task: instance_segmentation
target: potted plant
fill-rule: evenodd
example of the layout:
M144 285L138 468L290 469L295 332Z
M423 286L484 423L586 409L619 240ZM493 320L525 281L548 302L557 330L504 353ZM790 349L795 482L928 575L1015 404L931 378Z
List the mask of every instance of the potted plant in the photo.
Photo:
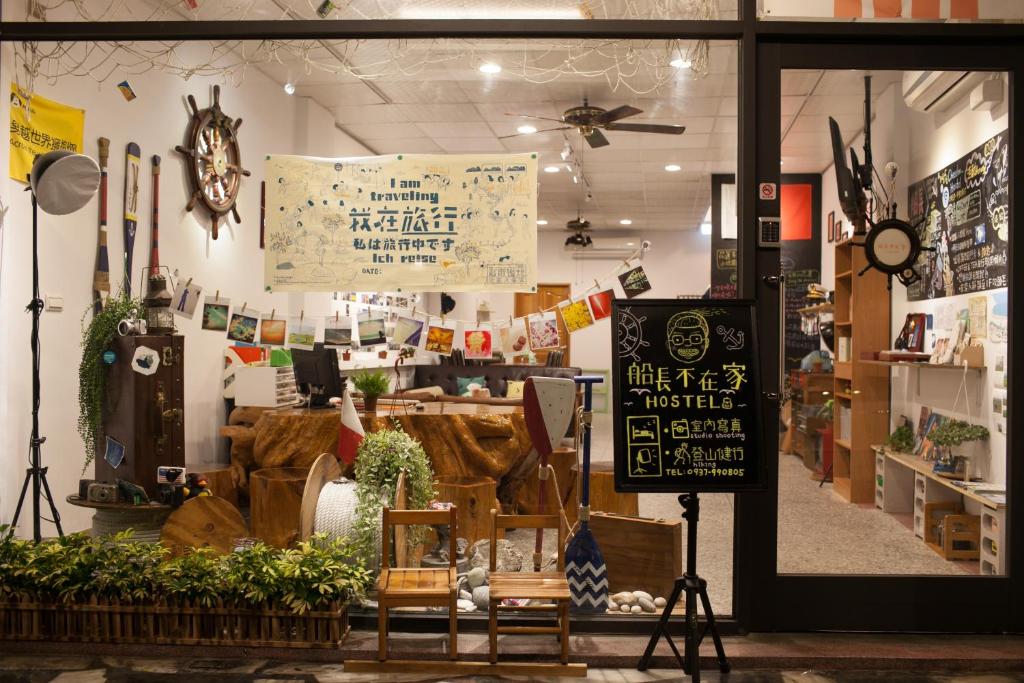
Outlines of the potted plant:
M384 505L394 506L400 474L405 473L406 509L425 509L434 496L432 468L423 447L417 440L400 430L382 430L366 434L358 449L354 469L356 489L355 528L352 541L359 557L376 558L379 552L382 512ZM413 547L423 541L423 529L411 528L409 535L409 546Z
M896 428L889 436L886 441L886 445L893 451L901 453L910 453L913 451L914 439L913 431L909 425L903 424Z
M78 432L84 444L85 458L83 473L96 457L102 426L109 364L103 358L117 334L118 323L125 319L145 318L145 307L142 298L133 298L123 294L108 299L101 311L94 316L86 326L83 319L93 310L91 305L83 316L82 353L78 374L79 378L78 400L79 404Z
M985 426L972 424L959 420L951 419L944 422L930 432L929 438L934 445L940 448L940 453L933 468L935 473L950 478L958 478L962 476L966 482L970 480L969 457L963 453L953 454L953 449L965 443L985 440L989 439L989 431Z
M363 395L364 401L364 411L368 413L374 413L376 409L377 400L380 395L386 393L389 389L390 385L386 374L382 371L376 371L372 372L362 372L352 376L351 380L355 388Z

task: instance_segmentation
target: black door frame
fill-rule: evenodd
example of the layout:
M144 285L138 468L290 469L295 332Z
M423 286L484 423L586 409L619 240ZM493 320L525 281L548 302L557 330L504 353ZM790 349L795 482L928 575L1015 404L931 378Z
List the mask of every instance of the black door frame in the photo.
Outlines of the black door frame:
M1011 87L1024 71L1024 26L1017 24L972 23L757 21L757 0L737 0L740 18L734 21L654 20L541 21L537 20L406 20L99 22L13 22L0 20L0 42L29 41L229 40L234 39L314 39L337 40L464 38L690 39L739 41L739 157L737 161L739 296L759 301L764 378L776 376L778 359L777 292L760 278L778 272L777 257L756 248L756 216L778 215L777 204L759 201L755 179L778 183L779 112L777 102L780 68L798 68L814 54L813 68L967 68L1011 71L1010 119L1024 108L1024 88ZM1024 631L1024 505L1015 505L1015 491L1024 491L1024 465L1008 462L1011 507L1008 577L1003 579L788 577L775 575L777 490L736 495L734 555L734 614L736 627L748 630L819 629ZM1013 298L1014 270L1024 268L1024 240L1010 240L1011 333L1008 357L1014 358L1014 340L1024 320L1024 299ZM1011 222L1019 216L1014 191L1024 183L1024 151L1020 137L1011 130L1013 185L1010 192ZM777 487L778 453L774 443L763 446L773 487ZM1024 377L1024 363L1009 366L1009 393L1014 396ZM1013 453L1015 417L1024 415L1011 400L1006 448ZM649 631L650 621L615 619L623 630ZM766 420L777 420L778 405L764 402Z
M1024 629L1022 574L1024 563L1024 511L1017 492L1024 491L1024 464L1012 458L1021 431L1014 427L1022 413L1011 404L1007 422L1008 542L1008 577L780 575L776 571L778 528L775 522L754 538L743 533L744 543L737 541L738 559L748 571L739 603L751 610L739 616L751 630L837 630L985 632L1019 631ZM758 113L757 172L758 182L779 182L782 69L910 69L1000 71L1009 72L1011 162L1010 225L1019 225L1024 161L1024 137L1015 130L1015 119L1024 109L1022 50L1016 46L960 40L924 42L900 46L887 35L877 39L821 44L769 37L758 43L757 109ZM779 274L777 251L756 249L754 291L758 302L764 378L778 376L778 289L763 278ZM738 496L737 529L758 528L758 520L777 520L778 492L778 450L766 443L770 484L768 492ZM1024 264L1024 240L1010 237L1009 299L1011 330L1007 358L1016 358L1024 315L1024 297L1014 296L1015 274ZM1009 367L1009 389L1012 394L1024 378L1024 362ZM759 215L778 216L778 202L756 200ZM778 423L779 404L765 400L766 423Z

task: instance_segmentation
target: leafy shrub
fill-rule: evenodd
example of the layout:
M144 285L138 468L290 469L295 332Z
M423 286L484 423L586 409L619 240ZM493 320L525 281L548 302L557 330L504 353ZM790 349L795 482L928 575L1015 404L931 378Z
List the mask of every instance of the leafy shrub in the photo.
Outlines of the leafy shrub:
M914 440L914 435L910 426L906 425L901 425L889 435L886 441L886 445L893 449L894 451L902 453L908 453L913 450Z
M989 431L985 426L971 424L960 420L948 420L940 425L930 432L929 439L936 445L945 447L958 446L966 442L980 440L986 440L989 436Z
M377 371L371 372L367 371L352 375L351 380L355 388L366 397L376 397L388 392L390 387L389 381L387 375L382 371Z
M159 544L134 541L130 531L96 540L80 532L38 544L15 538L8 527L0 527L0 599L25 598L46 601L84 602L93 596L148 604L164 598L188 601L209 607L221 600L258 608L276 602L299 613L328 606L332 601L347 603L364 592L372 579L362 563L355 556L352 545L344 539L331 540L319 535L291 550L278 550L258 542L221 558L212 549L198 549L168 561L166 548Z

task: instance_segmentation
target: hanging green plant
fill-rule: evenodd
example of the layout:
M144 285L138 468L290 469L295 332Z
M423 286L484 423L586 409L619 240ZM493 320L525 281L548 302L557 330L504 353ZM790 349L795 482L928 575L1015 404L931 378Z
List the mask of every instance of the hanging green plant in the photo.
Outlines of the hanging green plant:
M77 428L84 445L85 457L83 472L95 459L99 445L99 438L102 427L103 411L106 394L108 366L104 361L103 356L116 336L118 324L121 320L144 318L144 300L122 294L108 299L102 311L94 315L86 326L85 319L92 310L92 305L83 315L82 356L79 368L79 414Z
M948 420L931 431L928 437L935 445L946 447L958 446L968 441L987 440L989 436L989 430L984 426L972 424L959 420Z
M385 504L393 507L400 472L406 472L407 509L424 509L433 497L433 474L428 457L419 442L401 430L383 430L367 434L358 449L354 471L357 501L354 544L361 552L363 557L373 558L377 551L377 538L380 533L382 511ZM423 541L425 530L414 526L409 532L409 545L413 546Z

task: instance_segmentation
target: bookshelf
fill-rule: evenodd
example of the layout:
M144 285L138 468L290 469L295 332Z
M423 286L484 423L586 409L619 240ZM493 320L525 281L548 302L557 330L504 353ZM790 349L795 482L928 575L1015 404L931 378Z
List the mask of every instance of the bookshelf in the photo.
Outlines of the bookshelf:
M885 276L874 269L857 276L867 264L863 249L848 240L835 245L835 282L834 311L836 339L834 430L833 473L834 490L851 503L872 504L875 500L875 454L871 445L883 442L889 433L889 368L859 359L862 353L880 351L890 345L890 297Z

